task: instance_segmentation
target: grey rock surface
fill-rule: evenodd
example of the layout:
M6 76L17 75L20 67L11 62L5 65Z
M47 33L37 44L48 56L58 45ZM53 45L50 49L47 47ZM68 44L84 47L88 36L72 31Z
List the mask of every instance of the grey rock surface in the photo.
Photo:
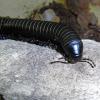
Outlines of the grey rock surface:
M11 40L2 40L4 41L0 41L0 94L4 95L5 100L100 100L100 68L99 64L100 60L100 43L90 40L83 40L84 46L84 51L83 56L88 58L88 57L92 59L95 62L96 66L94 69L88 64L84 62L79 62L75 64L64 64L60 63L50 64L50 62L58 60L61 56L62 55L57 52L47 47L41 47L34 44L28 44L28 43Z

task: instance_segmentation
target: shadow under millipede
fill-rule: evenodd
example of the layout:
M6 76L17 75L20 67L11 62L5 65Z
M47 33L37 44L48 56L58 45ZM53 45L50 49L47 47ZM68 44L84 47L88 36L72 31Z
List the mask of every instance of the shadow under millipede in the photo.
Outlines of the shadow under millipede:
M2 94L0 94L0 100L5 100Z

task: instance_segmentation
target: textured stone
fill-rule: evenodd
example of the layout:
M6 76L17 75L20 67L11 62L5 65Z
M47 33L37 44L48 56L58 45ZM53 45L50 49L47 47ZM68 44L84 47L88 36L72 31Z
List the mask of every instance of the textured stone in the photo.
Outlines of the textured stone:
M100 72L99 64L100 60L100 43L90 40L83 40L84 46L84 51L83 55L84 57L88 57L90 58L95 62L96 66L94 69L88 64L84 62L79 62L75 64L64 64L60 63L50 64L50 62L58 60L59 57L61 57L61 54L57 53L56 51L51 49L47 47L41 47L34 44L30 44L23 42L16 41L10 40L2 40L4 41L0 41L0 93L4 95L5 100L100 100Z
M42 7L43 7L44 2L46 6L47 5L54 0L41 0L43 1L39 0L9 0L8 2L5 0L0 0L0 16L4 16L7 17L5 16L14 17L18 17L25 18L30 15L30 13L34 10L32 9L36 9Z

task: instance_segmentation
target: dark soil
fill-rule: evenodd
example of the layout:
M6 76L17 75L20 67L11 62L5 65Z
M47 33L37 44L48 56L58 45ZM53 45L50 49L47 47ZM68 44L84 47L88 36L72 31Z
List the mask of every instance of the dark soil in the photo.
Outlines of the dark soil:
M90 24L88 25L86 31L84 28L84 31L82 25L81 27L77 20L78 15L77 15L70 10L64 7L63 4L58 3L54 2L52 3L50 3L49 6L46 6L40 9L39 9L37 13L43 14L44 11L48 9L50 9L54 10L54 11L59 18L60 18L60 22L70 26L77 32L82 39L91 39L97 41L99 41L100 43L100 27L97 25L92 25ZM36 9L35 12L36 14Z

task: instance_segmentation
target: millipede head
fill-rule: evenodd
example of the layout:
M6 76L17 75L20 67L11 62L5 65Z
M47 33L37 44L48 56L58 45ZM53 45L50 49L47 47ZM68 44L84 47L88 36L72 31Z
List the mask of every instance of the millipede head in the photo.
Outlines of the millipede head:
M66 49L67 47L66 51L67 49L67 54L68 58L67 58L69 63L75 63L81 60L83 52L83 43L80 41L76 40L72 40L67 46Z

